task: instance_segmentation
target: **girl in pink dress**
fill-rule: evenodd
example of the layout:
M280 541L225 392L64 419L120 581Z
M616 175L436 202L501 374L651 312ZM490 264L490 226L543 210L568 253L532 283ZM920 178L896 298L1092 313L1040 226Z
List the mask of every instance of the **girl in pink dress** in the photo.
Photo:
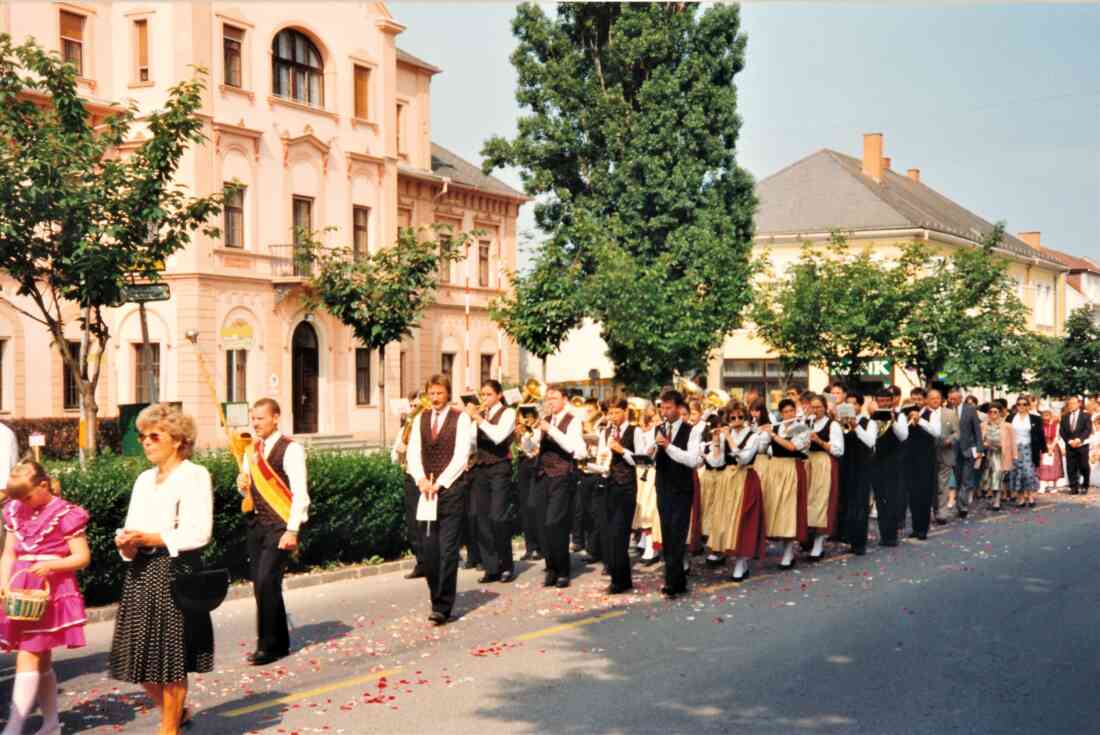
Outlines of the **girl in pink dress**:
M90 552L84 533L89 517L86 510L53 495L49 476L38 463L27 461L15 466L7 483L8 502L2 513L7 533L0 565L0 596L6 595L10 588L40 588L48 580L51 594L43 616L37 621L10 620L0 607L0 644L6 651L16 651L16 669L9 720L1 735L18 735L37 702L43 714L43 725L35 735L60 735L60 725L58 713L56 676L52 667L52 649L58 647L77 648L85 645L84 629L85 617L84 605L74 573L90 562ZM12 577L24 570L17 580Z

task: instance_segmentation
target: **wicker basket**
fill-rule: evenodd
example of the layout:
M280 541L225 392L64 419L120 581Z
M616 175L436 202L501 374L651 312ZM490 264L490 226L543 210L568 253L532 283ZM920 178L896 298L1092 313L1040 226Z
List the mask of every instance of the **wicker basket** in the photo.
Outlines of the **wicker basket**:
M50 598L50 586L48 580L44 580L45 586L41 589L15 589L11 586L17 576L28 573L28 569L23 569L14 574L10 580L5 595L4 606L6 615L10 620L35 622L40 620L44 614Z

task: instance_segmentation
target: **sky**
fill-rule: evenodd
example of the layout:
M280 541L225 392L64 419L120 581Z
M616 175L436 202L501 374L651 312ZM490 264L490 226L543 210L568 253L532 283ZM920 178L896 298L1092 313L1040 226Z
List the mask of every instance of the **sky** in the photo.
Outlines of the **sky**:
M738 144L737 161L759 180L823 147L860 157L863 132L881 132L894 170L921 169L922 182L990 221L1005 221L1010 232L1040 230L1043 245L1100 261L1100 5L937 4L895 6L785 2L742 5L742 30L748 37L746 68L735 80L743 124ZM444 69L432 82L432 139L479 164L482 143L493 134L512 136L523 112L515 102L515 73L508 59L516 44L511 32L514 3L455 3L389 2L391 13L408 29L397 38L398 45ZM520 232L535 231L530 204L521 212ZM522 188L515 170L496 173L515 188Z

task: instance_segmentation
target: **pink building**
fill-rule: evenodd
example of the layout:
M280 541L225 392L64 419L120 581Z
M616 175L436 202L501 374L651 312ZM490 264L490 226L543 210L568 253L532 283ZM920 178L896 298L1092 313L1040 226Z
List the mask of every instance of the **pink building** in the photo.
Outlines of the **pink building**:
M220 241L196 235L192 245L169 260L164 276L173 299L148 305L156 381L143 381L136 304L115 310L99 401L103 417L116 414L117 405L153 399L179 401L199 420L203 444L220 442L215 409L187 332L198 331L198 347L213 371L220 399L251 401L269 394L284 405L284 429L297 434L365 440L377 439L383 407L439 370L450 372L456 386L477 384L483 377L518 377L518 353L487 315L487 304L506 287L505 273L516 266L516 218L526 197L431 141L431 81L442 70L396 47L403 28L382 2L171 2L14 0L0 3L0 30L18 41L30 36L76 63L92 112L107 113L110 101L134 100L143 111L157 108L175 81L192 76L194 64L210 71L203 108L208 144L186 154L179 180L200 195L216 191L233 179L245 184L244 193L226 208ZM397 227L438 222L485 233L445 275L437 301L413 337L388 349L383 359L358 345L348 330L326 314L305 315L297 291L302 279L290 258L293 227L338 228L330 242L369 250L394 241ZM14 289L0 279L0 417L77 416L77 397L45 330L13 309ZM398 419L386 411L390 437ZM466 322L467 282L471 315Z

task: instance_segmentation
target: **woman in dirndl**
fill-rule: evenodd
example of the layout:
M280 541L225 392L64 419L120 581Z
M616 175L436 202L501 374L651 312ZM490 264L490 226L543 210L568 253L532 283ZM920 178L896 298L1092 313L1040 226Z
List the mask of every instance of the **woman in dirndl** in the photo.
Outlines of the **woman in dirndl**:
M2 512L7 532L0 567L0 591L6 603L0 614L0 643L6 651L17 651L10 715L2 735L19 735L37 702L44 721L35 735L60 735L60 727L56 675L52 667L52 649L84 647L85 604L78 587L75 572L88 566L91 553L84 533L89 517L85 510L56 496L49 476L38 462L27 461L15 465L7 482L6 494L11 499ZM41 588L46 582L49 592L43 613L38 615L39 602L21 598L11 589ZM8 617L8 604L14 617Z
M115 543L122 557L129 562L117 615L110 657L110 676L117 680L141 684L161 712L159 735L176 735L191 717L185 708L188 672L205 673L213 669L214 640L210 613L184 610L173 596L172 583L176 576L201 570L201 549L210 541L213 519L212 481L206 469L190 461L196 434L194 420L170 405L154 404L144 409L137 418L138 435L147 459L156 466L140 474L134 486L124 527L117 532Z

